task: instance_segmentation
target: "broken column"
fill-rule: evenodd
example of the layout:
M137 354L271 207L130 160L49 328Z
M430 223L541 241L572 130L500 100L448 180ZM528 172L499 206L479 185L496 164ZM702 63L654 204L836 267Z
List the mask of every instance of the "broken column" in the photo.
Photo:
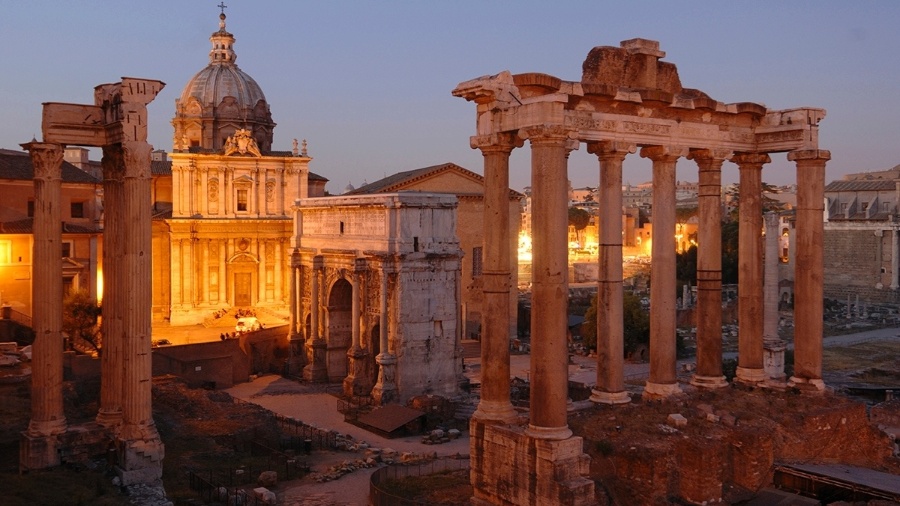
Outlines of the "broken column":
M778 267L779 261L778 248L779 236L778 231L779 217L777 213L771 212L765 214L764 296L764 316L763 331L764 367L767 377L772 380L781 381L785 380L784 363L784 354L786 347L778 332L779 314L778 306L779 298L779 282Z
M23 432L20 447L20 469L25 470L50 468L60 464L57 436L67 431L67 423L63 408L62 386L63 376L62 301L63 297L61 251L62 222L60 208L62 149L60 144L31 142L21 146L31 154L34 186L33 254L32 295L34 340L32 355L31 394L31 417L27 430Z

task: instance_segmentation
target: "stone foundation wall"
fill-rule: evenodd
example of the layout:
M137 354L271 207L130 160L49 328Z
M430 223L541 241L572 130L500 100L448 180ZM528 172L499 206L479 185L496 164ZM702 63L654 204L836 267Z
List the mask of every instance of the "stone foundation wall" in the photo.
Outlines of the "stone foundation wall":
M884 232L882 236L877 236L874 229L848 229L830 230L826 228L824 232L824 291L826 297L846 300L848 295L855 300L857 294L862 302L895 303L900 302L900 295L889 288L891 281L891 261L890 232Z

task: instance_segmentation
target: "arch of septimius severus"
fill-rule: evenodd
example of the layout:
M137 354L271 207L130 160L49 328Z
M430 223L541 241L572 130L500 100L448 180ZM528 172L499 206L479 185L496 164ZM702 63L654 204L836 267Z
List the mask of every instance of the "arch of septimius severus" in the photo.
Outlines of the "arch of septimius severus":
M823 215L825 165L831 154L818 148L818 124L826 112L816 108L773 110L751 102L720 103L698 90L682 88L675 64L658 61L665 56L655 40L631 39L617 47L595 47L585 59L581 82L568 82L547 74L504 72L459 83L452 94L477 103L476 133L470 145L482 151L485 162L485 228L501 238L510 225L506 204L510 152L528 140L531 145L533 239L531 405L526 428L520 427L509 396L509 330L503 318L486 318L483 324L482 365L482 398L472 421L472 476L476 504L592 504L594 483L584 477L590 460L567 425L567 156L583 142L599 160L600 223L598 307L598 373L592 401L609 404L628 402L623 375L623 282L621 222L623 160L632 153L653 161L653 224L651 304L650 371L642 397L651 400L677 395L675 331L676 292L674 232L675 228L675 162L681 157L697 162L699 178L699 209L697 369L690 383L699 388L718 388L727 385L722 370L721 300L720 181L724 161L735 163L740 173L739 302L739 360L736 381L756 385L764 380L761 173L771 154L785 152L797 169L797 257L795 279L795 372L789 383L804 390L821 391ZM484 249L485 315L504 315L509 303L509 249L505 241L486 238Z
M115 444L117 469L123 485L157 482L161 478L164 448L151 415L151 195L150 146L147 142L147 106L165 85L155 80L124 78L118 83L96 86L93 105L44 103L41 142L34 141L22 145L32 156L35 190L33 299L35 340L33 345L31 419L20 446L20 468L26 470L52 467L60 464L62 451L81 444ZM104 291L103 312L104 339L101 363L101 387L99 411L95 422L76 427L68 425L63 409L62 274L59 259L61 238L60 193L63 148L67 145L102 147L105 228L103 236Z

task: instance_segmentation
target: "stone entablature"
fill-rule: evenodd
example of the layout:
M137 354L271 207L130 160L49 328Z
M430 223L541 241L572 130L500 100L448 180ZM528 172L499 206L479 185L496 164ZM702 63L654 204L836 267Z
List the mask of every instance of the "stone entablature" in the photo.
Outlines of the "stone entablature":
M459 334L459 277L461 252L455 233L456 198L450 195L402 194L304 199L296 200L292 287L292 347L306 365L303 376L312 381L343 381L346 395L372 395L378 403L403 402L416 395L431 394L453 397L458 393L461 380Z

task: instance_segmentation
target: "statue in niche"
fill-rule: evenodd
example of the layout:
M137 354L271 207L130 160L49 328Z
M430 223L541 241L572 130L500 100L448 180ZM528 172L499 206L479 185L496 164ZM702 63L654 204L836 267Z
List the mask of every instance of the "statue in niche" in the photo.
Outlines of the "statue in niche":
M272 203L270 202L274 202L275 185L275 181L269 180L266 184L266 201Z
M208 199L211 201L218 201L218 183L217 179L210 179L208 186Z
M226 156L234 154L247 155L247 154L258 157L262 156L255 139L251 135L249 130L245 129L238 129L233 136L228 137L226 140L224 153Z

